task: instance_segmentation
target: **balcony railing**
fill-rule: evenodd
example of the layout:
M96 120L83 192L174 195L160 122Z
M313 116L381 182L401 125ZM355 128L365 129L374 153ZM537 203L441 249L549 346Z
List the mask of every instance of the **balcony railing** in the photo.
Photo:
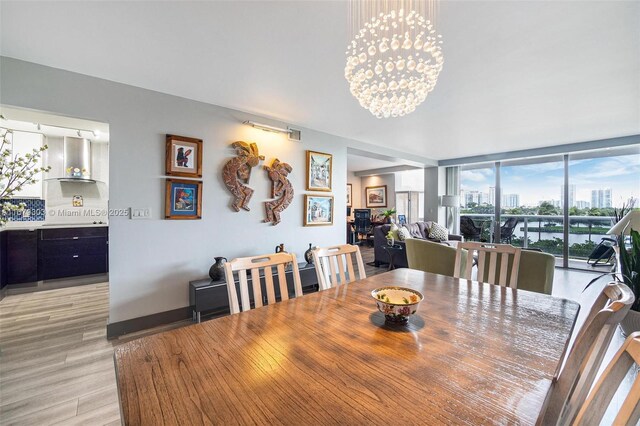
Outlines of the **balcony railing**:
M502 236L502 242L507 242L525 248L538 248L556 256L562 256L564 241L564 215L525 215L501 214L501 224L509 218L516 218L520 220L514 229L513 235ZM570 225L569 232L569 257L573 259L586 259L603 237L608 237L606 233L613 223L613 217L607 216L569 216ZM496 226L493 214L461 213L461 216L470 217L482 230L482 239L492 242L494 238L494 227Z

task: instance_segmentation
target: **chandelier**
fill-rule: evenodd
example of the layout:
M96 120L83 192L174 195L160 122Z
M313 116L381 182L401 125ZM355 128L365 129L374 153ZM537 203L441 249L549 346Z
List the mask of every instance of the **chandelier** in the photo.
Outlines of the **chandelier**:
M437 35L434 22L435 12L435 0L350 0L351 41L346 52L345 77L350 85L350 91L360 104L378 118L385 118L403 116L412 112L423 102L435 86L444 61L441 49L441 35Z

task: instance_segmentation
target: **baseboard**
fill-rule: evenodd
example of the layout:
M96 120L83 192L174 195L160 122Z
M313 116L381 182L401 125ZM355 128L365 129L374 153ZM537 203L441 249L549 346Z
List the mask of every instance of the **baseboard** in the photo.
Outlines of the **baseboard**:
M136 332L179 321L192 318L192 308L188 306L182 308L161 312L154 314L122 321L111 323L107 325L107 339L114 339L127 334Z

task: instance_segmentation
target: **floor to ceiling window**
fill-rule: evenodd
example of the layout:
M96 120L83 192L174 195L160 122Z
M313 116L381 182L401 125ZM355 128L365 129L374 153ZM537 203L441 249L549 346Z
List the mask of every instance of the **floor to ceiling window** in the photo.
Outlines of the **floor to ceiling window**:
M424 220L424 169L414 169L395 173L395 178L396 209L398 217L403 214L407 223L412 223Z
M460 231L466 240L473 240L493 242L495 211L495 184L496 176L494 163L484 163L460 167Z
M640 207L640 146L634 145L620 148L611 148L558 155L466 165L460 167L460 231L467 240L509 243L515 246L543 251L556 256L558 266L587 269L594 269L586 261L596 246L608 237L606 233L613 224L614 208L619 208L635 200L636 208ZM602 268L611 268L606 263Z

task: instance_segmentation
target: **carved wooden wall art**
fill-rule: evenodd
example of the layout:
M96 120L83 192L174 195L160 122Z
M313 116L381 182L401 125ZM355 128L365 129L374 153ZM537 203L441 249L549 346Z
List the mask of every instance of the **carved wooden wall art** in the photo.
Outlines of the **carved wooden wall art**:
M288 164L275 159L270 167L265 165L264 168L267 172L269 177L272 181L272 189L271 194L272 198L280 197L275 200L265 202L266 217L265 222L271 222L274 226L281 222L280 214L289 206L293 199L294 191L291 183L287 178L288 174L292 171L292 167Z
M245 184L248 184L252 168L258 165L261 160L264 160L264 156L259 155L258 146L254 143L249 143L241 141L237 141L231 145L236 151L237 156L229 160L223 167L223 179L225 184L234 197L232 208L238 212L241 208L245 210L250 211L248 204L253 194L254 190Z

